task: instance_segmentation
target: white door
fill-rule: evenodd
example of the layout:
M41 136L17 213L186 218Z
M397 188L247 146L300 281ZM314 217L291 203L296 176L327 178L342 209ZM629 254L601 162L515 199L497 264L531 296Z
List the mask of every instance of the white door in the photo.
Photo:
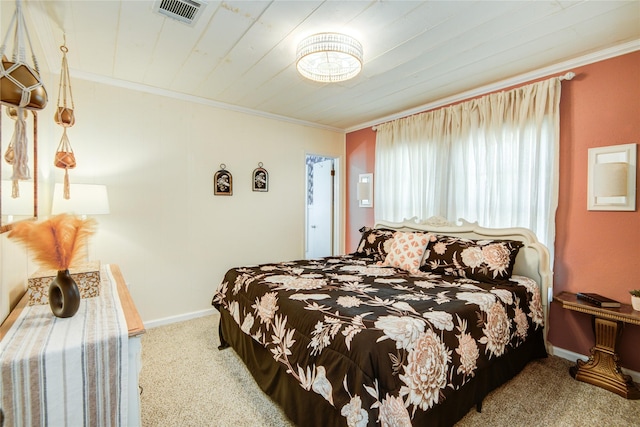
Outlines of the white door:
M312 200L307 205L306 259L310 259L331 256L333 244L332 238L333 232L333 160L329 159L313 164L313 173L308 192L308 200Z

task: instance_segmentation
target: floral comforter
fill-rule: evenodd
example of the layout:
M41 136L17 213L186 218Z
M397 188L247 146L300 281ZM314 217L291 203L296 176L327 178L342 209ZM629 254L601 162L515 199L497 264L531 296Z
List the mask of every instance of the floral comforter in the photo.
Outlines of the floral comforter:
M506 358L535 336L536 347L526 346L526 353L535 353L531 358L546 356L542 339L543 315L539 288L532 279L515 276L506 284L491 284L429 273L410 274L403 270L378 266L371 259L347 256L305 260L232 269L228 271L213 298L213 305L235 322L235 326L254 343L265 348L273 359L300 387L296 392L315 394L335 409L336 419L349 426L382 425L424 425L431 410L445 403L455 403L456 393L483 373L494 372L487 369L495 362ZM474 384L466 398L469 402L458 419L490 390L480 389Z

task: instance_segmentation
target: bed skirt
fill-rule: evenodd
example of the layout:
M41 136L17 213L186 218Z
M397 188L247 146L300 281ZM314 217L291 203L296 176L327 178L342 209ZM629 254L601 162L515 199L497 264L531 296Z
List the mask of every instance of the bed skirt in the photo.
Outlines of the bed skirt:
M243 333L228 311L220 307L220 319L219 330L221 349L232 347L243 361L254 378L259 387L281 407L289 419L298 426L346 426L346 419L340 414L340 410L330 405L326 400L316 393L305 391L295 379L286 373L286 367L274 360L271 353L249 336ZM531 334L526 342L484 369L477 371L475 378L464 385L453 398L449 398L432 408L427 412L417 411L412 421L413 426L451 426L464 417L474 406L480 409L484 397L489 393L515 376L532 360L547 357L542 328ZM377 425L377 419L370 417L368 425Z

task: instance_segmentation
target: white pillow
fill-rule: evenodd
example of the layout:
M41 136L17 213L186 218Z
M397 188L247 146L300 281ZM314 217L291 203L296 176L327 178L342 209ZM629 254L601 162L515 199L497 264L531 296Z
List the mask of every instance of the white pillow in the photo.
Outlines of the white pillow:
M394 234L388 253L382 264L384 266L390 266L402 269L412 273L418 273L427 246L432 236L430 233L410 232L403 232L399 231Z

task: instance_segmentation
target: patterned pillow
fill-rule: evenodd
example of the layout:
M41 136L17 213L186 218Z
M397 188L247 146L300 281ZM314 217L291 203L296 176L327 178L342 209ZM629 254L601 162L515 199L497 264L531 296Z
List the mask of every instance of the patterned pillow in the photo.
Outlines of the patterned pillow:
M361 239L357 249L354 255L372 257L376 261L383 261L386 257L390 243L395 232L395 230L385 229L374 229L365 226L360 229L361 235Z
M419 271L425 251L432 235L430 233L410 232L396 232L393 237L388 253L384 261L381 265L386 266L390 266L402 269L414 274Z
M467 278L490 283L503 283L511 278L516 257L523 243L519 241L505 240L474 240L455 237L438 235L429 245L426 252L421 270L447 275Z

